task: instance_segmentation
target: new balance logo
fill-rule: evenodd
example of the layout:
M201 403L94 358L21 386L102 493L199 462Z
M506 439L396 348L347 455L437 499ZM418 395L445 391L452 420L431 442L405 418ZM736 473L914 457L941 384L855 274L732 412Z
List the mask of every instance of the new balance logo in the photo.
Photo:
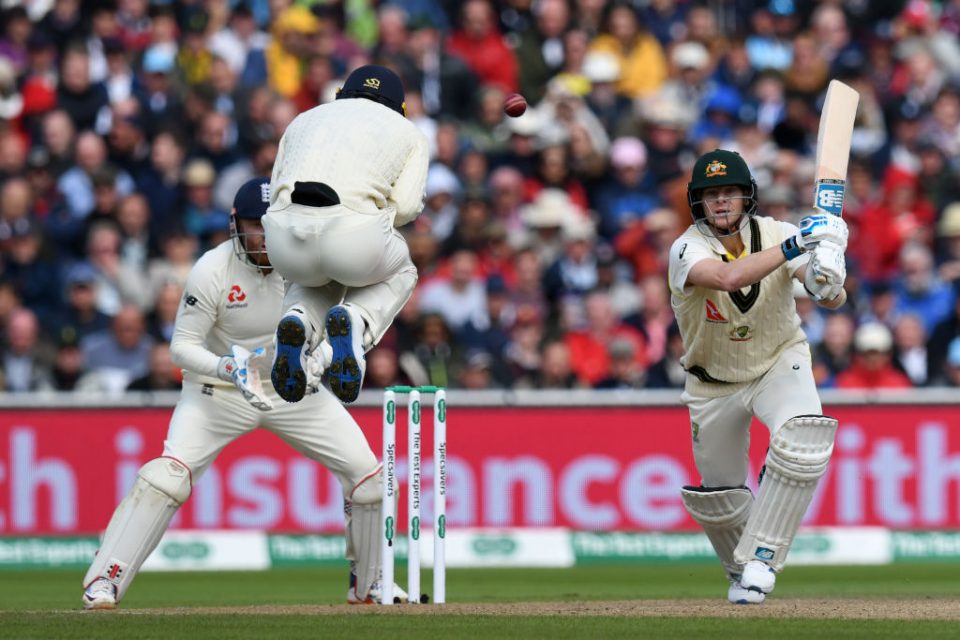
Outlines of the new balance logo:
M706 319L708 322L719 323L727 323L728 321L721 313L713 301L708 299L705 301L706 311Z
M755 555L758 559L765 561L769 561L773 559L774 555L774 551L768 548L762 547L757 547Z
M842 211L845 189L843 184L819 182L816 188L816 199L817 207L825 211L835 215L841 215Z

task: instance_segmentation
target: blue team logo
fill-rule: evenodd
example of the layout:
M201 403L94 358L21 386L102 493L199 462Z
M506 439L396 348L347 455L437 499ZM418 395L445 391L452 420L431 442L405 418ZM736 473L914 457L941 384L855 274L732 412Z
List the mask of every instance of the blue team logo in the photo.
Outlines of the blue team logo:
M819 181L816 186L815 199L816 207L831 214L839 216L842 214L845 186L842 182L829 182Z

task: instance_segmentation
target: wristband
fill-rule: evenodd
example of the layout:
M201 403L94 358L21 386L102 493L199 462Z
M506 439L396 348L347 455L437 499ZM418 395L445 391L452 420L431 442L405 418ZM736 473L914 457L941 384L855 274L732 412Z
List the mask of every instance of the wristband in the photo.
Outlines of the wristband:
M798 243L796 237L791 237L781 242L781 249L786 260L789 261L800 256L803 252L803 250Z
M217 374L220 379L229 382L233 382L233 376L237 368L237 364L235 360L232 356L222 356L219 361Z

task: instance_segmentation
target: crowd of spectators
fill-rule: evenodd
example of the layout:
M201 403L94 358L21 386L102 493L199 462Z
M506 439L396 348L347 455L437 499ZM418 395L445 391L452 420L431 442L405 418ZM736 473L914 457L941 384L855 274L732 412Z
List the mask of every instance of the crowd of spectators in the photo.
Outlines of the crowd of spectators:
M685 193L689 170L697 154L721 146L743 154L758 181L761 213L794 222L809 211L819 109L829 79L843 79L861 92L844 213L850 225L848 306L827 314L798 290L797 303L823 388L960 386L960 1L633 0L343 0L295 2L288 0L25 0L0 3L0 373L7 392L48 389L112 392L178 388L181 374L171 365L168 346L186 275L199 254L227 238L232 195L247 178L269 174L284 127L300 112L330 100L349 70L370 62L393 67L405 82L407 115L429 138L432 158L422 216L403 230L420 274L419 286L382 342L368 356L367 387L407 383L469 388L677 388L683 385L682 350L666 286L667 250L690 222ZM519 119L503 115L503 97L518 90L532 105Z

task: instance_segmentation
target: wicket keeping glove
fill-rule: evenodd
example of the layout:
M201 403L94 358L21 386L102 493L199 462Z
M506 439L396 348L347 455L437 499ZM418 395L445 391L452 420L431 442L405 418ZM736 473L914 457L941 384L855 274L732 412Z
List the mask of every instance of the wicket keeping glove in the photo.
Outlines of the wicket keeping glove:
M244 348L234 344L231 349L232 356L222 356L218 368L218 377L235 385L250 404L262 411L270 411L273 407L272 403L264 393L259 372L253 362L265 355L265 348L259 347L252 352Z

